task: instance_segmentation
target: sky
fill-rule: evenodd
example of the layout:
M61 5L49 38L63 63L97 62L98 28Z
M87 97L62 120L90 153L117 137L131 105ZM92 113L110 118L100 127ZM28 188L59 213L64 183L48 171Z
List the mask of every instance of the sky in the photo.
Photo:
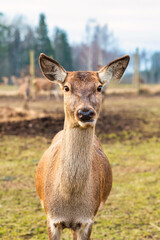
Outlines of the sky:
M136 0L132 1L126 0L82 0L78 1L74 0L33 0L0 0L0 12L2 12L11 19L18 15L24 15L29 23L34 26L38 25L39 13L45 13L47 24L49 28L50 34L53 32L53 28L57 26L67 31L70 43L74 43L83 41L85 36L85 26L88 19L95 19L101 25L108 24L109 31L113 32L114 36L117 40L117 46L126 53L134 52L137 47L141 50L145 49L150 52L160 51L160 0Z

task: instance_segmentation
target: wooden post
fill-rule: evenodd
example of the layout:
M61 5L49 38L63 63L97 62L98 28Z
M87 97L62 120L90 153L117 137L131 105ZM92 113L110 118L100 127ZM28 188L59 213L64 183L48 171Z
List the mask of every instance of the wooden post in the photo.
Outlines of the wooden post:
M137 94L139 94L140 88L140 80L139 65L139 50L137 47L136 52L134 56L134 69L135 67L134 72L134 86L135 86L137 90Z
M34 95L33 92L33 81L35 77L35 73L34 58L34 50L30 50L30 92L32 100L35 96L32 95Z
M31 86L33 86L33 80L35 77L35 73L34 60L34 50L30 50L30 72L31 82Z

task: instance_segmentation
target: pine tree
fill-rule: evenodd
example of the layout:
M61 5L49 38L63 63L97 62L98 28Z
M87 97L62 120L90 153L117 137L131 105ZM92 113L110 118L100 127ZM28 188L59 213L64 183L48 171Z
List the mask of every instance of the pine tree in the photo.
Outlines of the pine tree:
M23 60L23 64L28 65L29 65L30 62L29 55L30 50L34 50L36 46L36 41L35 34L33 30L30 26L27 26L26 33L24 37L24 39L22 43L22 50Z
M21 41L20 32L18 28L15 28L14 32L13 30L12 40L9 46L10 63L11 64L10 68L11 74L16 75L20 75L20 71L22 66L21 51Z
M55 31L54 40L55 58L65 69L71 71L73 70L72 59L71 48L68 42L67 35L68 34L64 31L58 28L56 28Z
M0 81L2 76L9 76L10 73L9 72L10 67L9 58L9 38L10 26L7 26L5 22L5 17L3 13L0 13Z
M48 30L45 18L45 15L42 13L39 18L39 24L37 28L36 35L36 39L35 54L36 62L34 63L38 64L38 60L40 52L41 53L45 53L47 55L54 57L54 51L51 45L51 43L48 34Z

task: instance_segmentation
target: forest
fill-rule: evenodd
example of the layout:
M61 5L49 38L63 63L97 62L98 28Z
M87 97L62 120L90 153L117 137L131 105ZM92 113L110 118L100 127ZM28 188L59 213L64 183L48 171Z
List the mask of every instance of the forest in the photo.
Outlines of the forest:
M52 57L59 62L67 71L80 70L97 70L98 66L102 66L116 58L126 54L123 50L118 47L117 41L113 34L109 29L107 24L102 26L97 24L92 27L90 25L90 20L86 23L85 32L85 38L83 42L74 43L70 43L68 34L64 29L60 29L58 26L54 28L52 34L49 33L45 14L41 13L39 16L38 26L31 26L25 21L24 16L18 16L9 21L3 13L0 13L0 83L3 76L9 77L13 75L17 77L21 77L29 74L29 67L30 61L29 54L30 50L34 50L35 66L35 74L37 77L41 76L38 61L39 54L42 52ZM143 48L140 52L140 64L141 74L145 80L146 83L156 83L160 82L160 52L149 53ZM126 53L131 55L132 72L134 67L134 62L132 57L135 50L134 48L132 53Z

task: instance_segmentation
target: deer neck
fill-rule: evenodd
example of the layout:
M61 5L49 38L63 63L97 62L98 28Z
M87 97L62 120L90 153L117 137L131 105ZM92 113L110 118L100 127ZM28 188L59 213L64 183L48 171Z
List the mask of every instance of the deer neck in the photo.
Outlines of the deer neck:
M61 185L62 191L65 193L82 192L85 188L86 187L90 177L91 162L91 158L93 143L94 130L93 128L89 128L83 129L79 127L72 127L65 121L63 138L61 147L62 146L60 154L60 164L61 168L59 174L60 172Z

